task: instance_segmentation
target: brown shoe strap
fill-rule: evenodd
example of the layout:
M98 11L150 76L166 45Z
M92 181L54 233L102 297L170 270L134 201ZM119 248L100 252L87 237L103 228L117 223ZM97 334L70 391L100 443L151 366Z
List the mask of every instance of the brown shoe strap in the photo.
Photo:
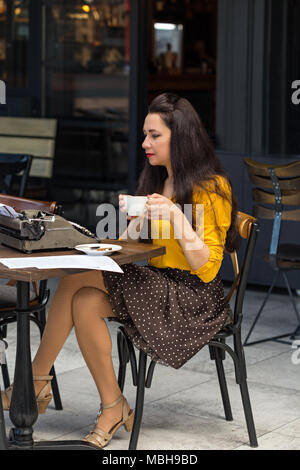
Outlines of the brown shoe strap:
M89 442L101 448L105 446L106 446L110 439L110 436L99 428L95 427L83 440L87 442Z
M123 395L120 395L117 400L116 399L113 403L106 405L102 405L102 402L100 408L102 410L111 408L115 406L119 403L124 399Z
M130 408L128 412L128 404L126 398L122 395L120 395L120 396L117 400L110 404L106 405L103 406L102 403L101 403L99 412L97 416L97 418L99 417L104 409L108 409L113 407L115 406L123 400L122 415L121 420L123 423L127 421L128 418L131 411Z
M12 394L12 384L10 387L2 391L1 394L3 409L8 410L10 406Z
M102 439L106 440L106 441L110 439L111 437L112 436L108 433L104 431L97 427L95 427L91 433L96 435Z
M51 381L53 377L53 376L48 375L42 376L35 376L34 374L33 379L35 381L49 381L49 380Z

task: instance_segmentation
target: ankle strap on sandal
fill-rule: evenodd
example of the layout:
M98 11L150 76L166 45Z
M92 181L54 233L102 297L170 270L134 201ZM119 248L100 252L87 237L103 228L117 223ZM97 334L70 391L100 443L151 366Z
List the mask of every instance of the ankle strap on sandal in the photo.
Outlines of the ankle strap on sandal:
M102 410L111 408L115 406L124 399L123 395L120 395L117 400L110 404L106 405L102 405L102 402L100 408Z
M35 381L47 381L52 380L53 376L48 375L42 376L35 376L34 374L33 379Z

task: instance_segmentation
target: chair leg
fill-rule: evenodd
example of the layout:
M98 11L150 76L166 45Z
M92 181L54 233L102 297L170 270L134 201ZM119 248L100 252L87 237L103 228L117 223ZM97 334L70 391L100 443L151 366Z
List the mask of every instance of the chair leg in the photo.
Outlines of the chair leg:
M6 362L1 364L1 370L3 379L4 389L8 388L10 385L10 381L8 367ZM7 337L7 325L4 325L0 327L0 338L3 339Z
M288 292L290 299L292 303L293 307L298 323L297 329L295 330L294 335L295 336L297 335L300 327L300 318L298 309L296 305L294 297L291 290L289 282L287 276L285 272L282 272L282 275L284 279ZM292 339L295 339L293 336Z
M129 361L129 356L125 339L124 340L123 334L119 331L118 330L117 337L118 354L119 360L119 367L118 378L118 382L120 389L123 393L125 381L126 373L127 362Z
M224 410L225 415L225 419L228 421L232 421L233 419L230 401L229 396L224 369L222 355L222 351L217 348L211 348L215 350L213 351L217 372L221 394Z
M246 363L245 362L244 352L241 339L241 334L239 330L234 336L234 348L236 355L238 358L240 374L241 380L238 381L239 383L244 412L246 421L250 444L251 447L258 447L258 445L255 427L251 405L248 388L247 381Z
M245 415L249 438L251 448L252 447L258 447L258 443L257 440L255 427L253 417L248 389L247 383L246 379L243 379L242 383L240 384L240 388L243 406L244 411Z
M279 273L279 271L276 271L273 281L261 306L254 320L248 333L244 342L244 346L251 344L253 344L254 343L249 343L248 340L251 335L258 320L265 306L266 302L267 302L272 291L277 280ZM268 341L268 339L266 340L257 341L256 343L266 341Z
M55 369L53 365L50 371L50 375L53 376L51 383L51 388L52 390L55 407L56 410L63 410L63 408L60 395L57 379Z
M2 325L0 328L0 332L1 338L6 338L7 336L7 325Z
M143 412L144 401L145 387L146 367L147 363L147 356L144 352L140 350L139 355L138 379L136 395L136 402L135 411L134 422L129 445L129 450L136 450L138 441L141 423Z
M300 335L300 323L294 332L293 331L291 338L292 340L296 339L296 337Z
M122 376L124 373L123 369L126 368L126 364L130 361L132 376L133 385L137 387L137 377L138 373L137 369L136 356L133 345L131 341L127 336L126 332L123 326L120 326L118 330L117 339L118 350L119 360L119 385L122 385ZM124 344L124 348L122 345L121 338L123 338Z
M281 340L281 338L286 338L284 337L290 336L290 340L293 340L299 334L300 330L300 317L298 309L295 302L294 297L291 290L288 279L285 272L279 269L275 274L273 282L269 290L259 311L250 329L244 342L244 346L256 344L269 341L276 341L281 342L285 344L291 344L290 342ZM290 299L292 303L293 307L298 323L297 329L293 332L275 336L256 341L250 342L248 340L254 328L265 305L269 297L277 279L279 274L282 274L284 280L287 288Z
M1 363L1 368L3 380L4 387L5 389L9 387L10 385L10 380L9 375L8 368L6 363L2 364Z

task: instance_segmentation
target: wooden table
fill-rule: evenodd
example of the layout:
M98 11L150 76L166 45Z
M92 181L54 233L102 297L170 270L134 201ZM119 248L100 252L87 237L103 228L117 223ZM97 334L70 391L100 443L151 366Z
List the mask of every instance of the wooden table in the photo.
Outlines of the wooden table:
M11 421L15 427L11 429L8 445L10 449L37 449L41 450L52 449L90 450L94 445L81 441L49 441L33 442L33 425L38 417L37 405L34 390L31 361L29 313L30 313L29 300L30 282L55 278L61 278L67 275L86 271L82 269L45 269L29 268L12 270L0 263L0 278L17 280L17 344L15 368L13 393L9 412ZM110 256L120 265L142 261L165 254L165 247L157 247L147 243L130 243L125 241L105 240L105 242L119 244L123 249ZM17 257L52 256L71 255L86 256L75 250L52 251L46 252L36 252L28 255L0 245L0 258Z

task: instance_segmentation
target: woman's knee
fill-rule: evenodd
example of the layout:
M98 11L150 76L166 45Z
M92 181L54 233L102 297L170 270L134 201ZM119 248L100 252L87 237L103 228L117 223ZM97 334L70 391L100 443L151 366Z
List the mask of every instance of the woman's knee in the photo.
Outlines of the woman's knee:
M105 287L103 277L101 271L89 271L87 272L74 274L65 276L66 277L61 278L58 287L73 296L78 290L85 287L89 287L93 288L98 289L107 293L109 293Z
M100 315L103 310L103 306L106 302L106 295L102 290L91 287L82 287L73 295L72 302L72 310L73 320L75 324L82 316L86 319L91 316Z

